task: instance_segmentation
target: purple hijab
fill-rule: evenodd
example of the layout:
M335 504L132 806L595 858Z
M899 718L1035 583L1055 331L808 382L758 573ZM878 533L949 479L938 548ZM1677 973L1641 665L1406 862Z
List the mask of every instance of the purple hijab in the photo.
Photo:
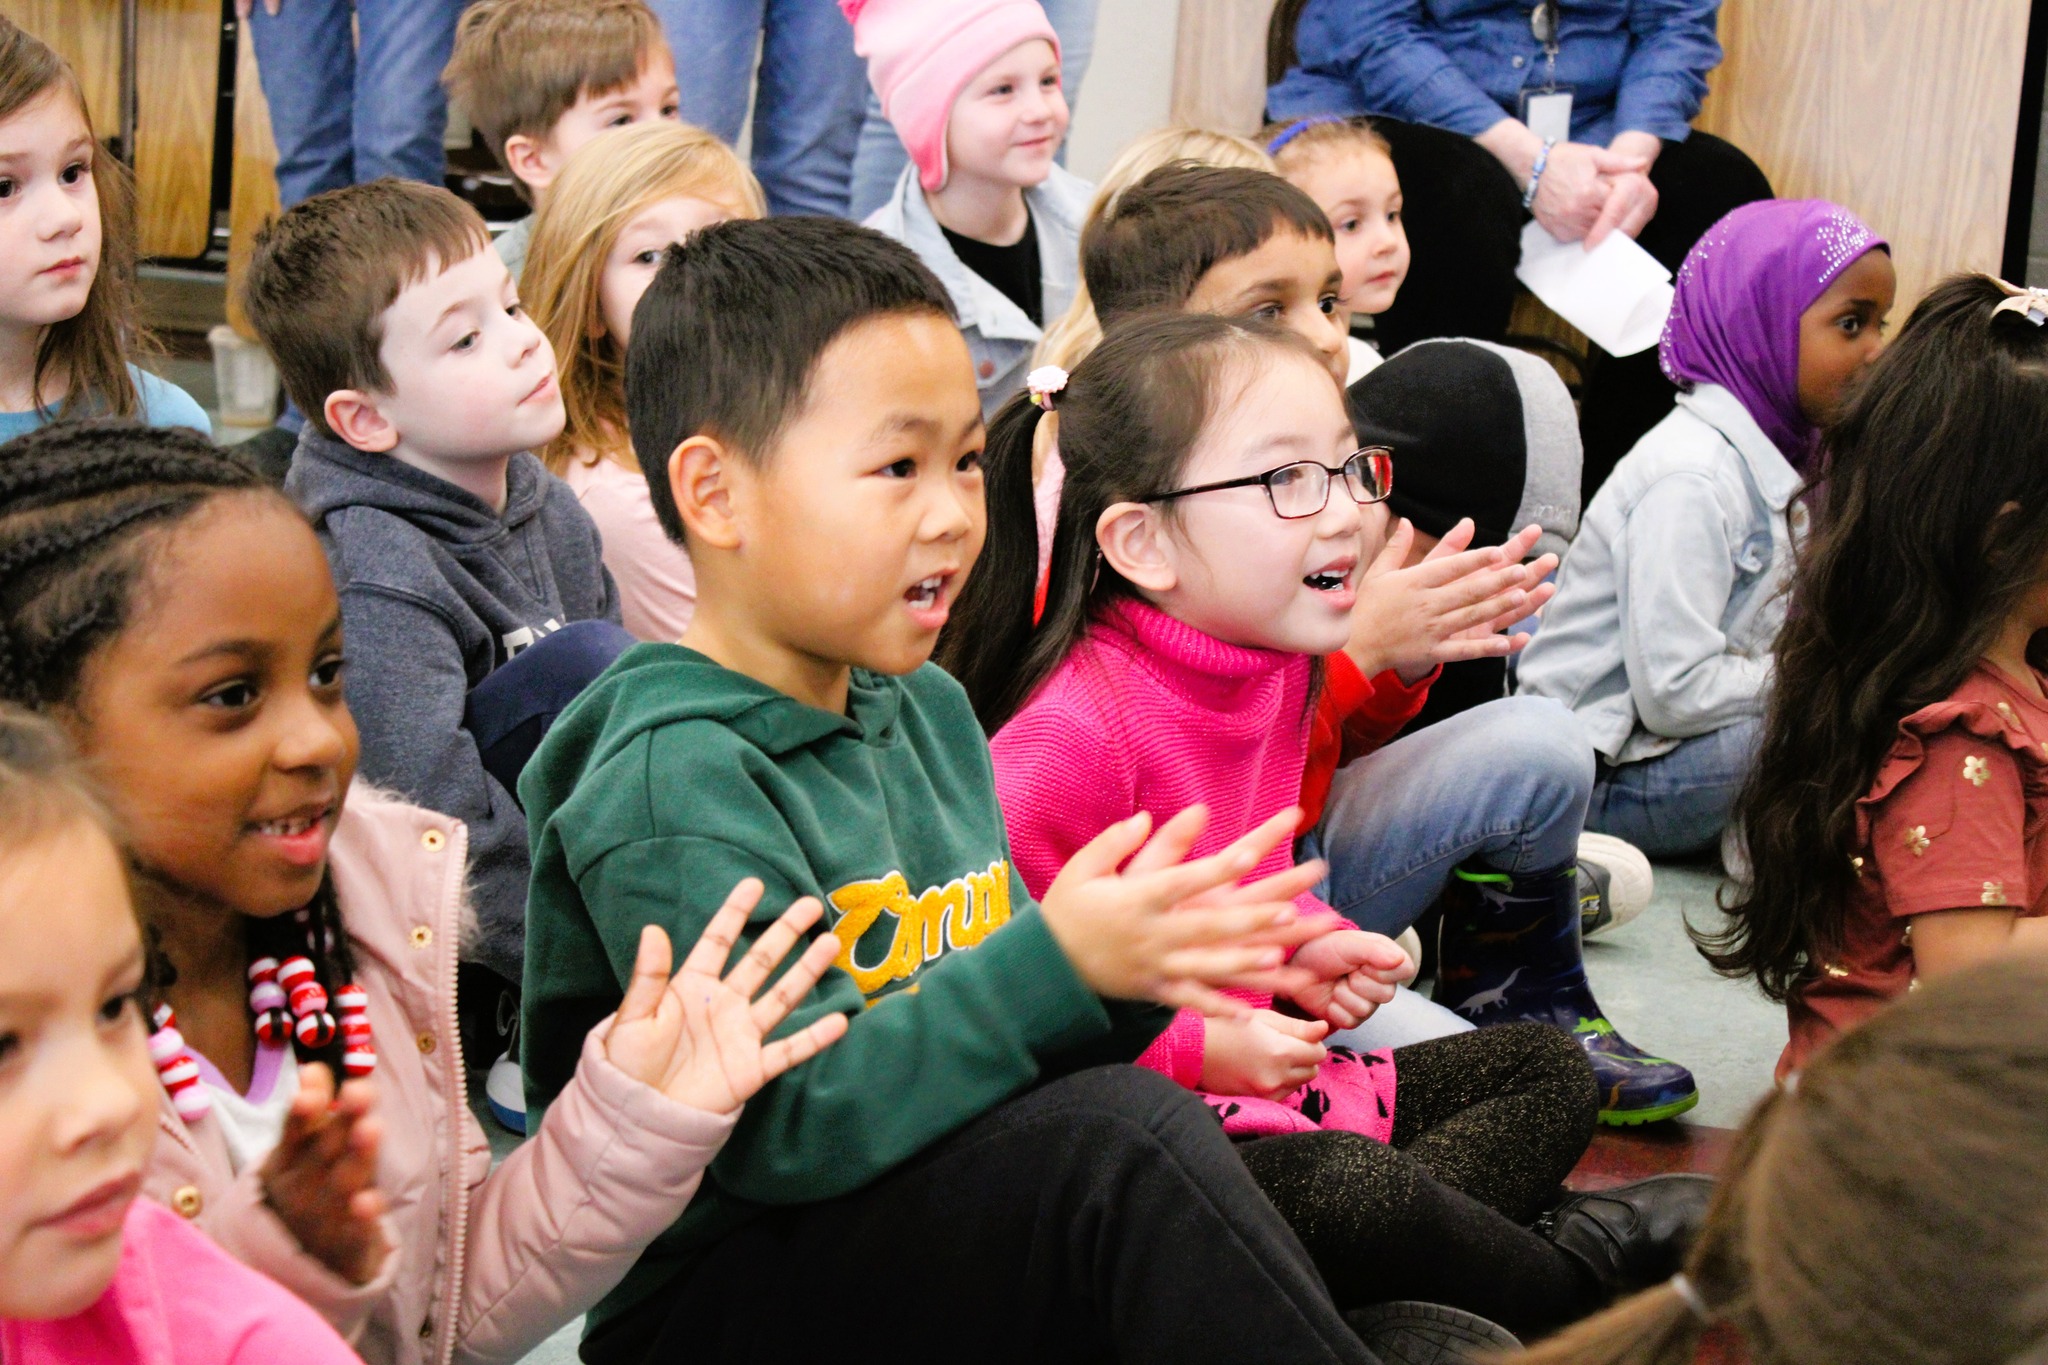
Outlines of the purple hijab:
M1828 201L1811 200L1762 200L1732 210L1705 233L1690 251L1677 277L1674 301L1660 341L1659 358L1664 375L1685 390L1698 383L1713 383L1731 391L1793 467L1805 472L1818 433L1800 410L1797 391L1799 319L1843 270L1870 250L1887 247L1854 213Z

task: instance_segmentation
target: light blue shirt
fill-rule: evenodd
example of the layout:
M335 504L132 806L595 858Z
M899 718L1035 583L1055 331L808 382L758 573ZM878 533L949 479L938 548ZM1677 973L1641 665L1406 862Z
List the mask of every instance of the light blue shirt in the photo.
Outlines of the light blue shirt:
M139 419L148 425L158 427L189 427L210 438L213 433L209 415L185 390L132 364L127 367L140 396ZM0 442L23 435L64 414L61 408L46 416L32 409L24 412L0 412Z

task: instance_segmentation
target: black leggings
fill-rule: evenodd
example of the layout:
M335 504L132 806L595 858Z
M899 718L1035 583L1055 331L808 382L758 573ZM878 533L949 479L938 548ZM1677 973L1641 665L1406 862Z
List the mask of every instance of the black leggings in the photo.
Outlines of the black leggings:
M1445 1303L1481 1314L1522 1335L1563 1324L1599 1307L1598 1289L1579 1265L1526 1225L1551 1202L1590 1141L1597 1120L1598 1092L1580 1046L1564 1032L1544 1024L1512 1024L1459 1034L1395 1050L1398 1086L1391 1144L1343 1131L1250 1140L1240 1146L1247 1167L1309 1251L1340 1309L1405 1298Z
M1374 334L1384 355L1429 337L1464 336L1498 342L1505 336L1518 287L1514 274L1524 222L1520 188L1491 154L1467 137L1422 125L1375 117L1372 124L1387 138L1403 191L1404 217L1411 246L1411 267L1392 307L1374 320ZM1683 142L1666 141L1649 175L1659 194L1658 211L1636 240L1674 274L1704 230L1736 206L1772 196L1768 179L1740 149L1710 134L1695 131ZM1582 431L1586 448L1582 491L1587 501L1633 442L1671 410L1675 389L1661 376L1654 348L1620 360L1598 351L1582 394Z
M586 1362L761 1362L818 1359L852 1362L1119 1362L1123 1365L1176 1365L1197 1360L1373 1365L1372 1357L1344 1324L1303 1247L1254 1183L1205 1104L1158 1073L1118 1065L1077 1072L1007 1102L857 1193L821 1203L773 1210L714 1246L702 1268L612 1323L583 1345Z

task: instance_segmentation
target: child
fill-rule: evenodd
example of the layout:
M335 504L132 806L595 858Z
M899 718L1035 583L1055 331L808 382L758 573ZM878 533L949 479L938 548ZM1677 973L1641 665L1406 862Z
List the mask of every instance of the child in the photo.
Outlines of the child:
M1059 40L1037 0L839 0L854 29L856 51L868 62L870 81L910 158L891 201L865 223L911 247L947 288L968 343L986 417L1021 388L1044 325L1067 310L1076 293L1077 251L1090 187L1053 160L1068 128L1068 111L1060 86Z
M674 642L687 627L697 593L688 555L663 533L628 437L624 401L625 357L633 309L670 246L710 223L765 214L762 192L743 162L717 138L696 128L661 122L623 130L570 159L538 218L522 294L557 355L567 422L544 456L551 471L566 479L600 532L606 565L619 588L622 622L638 639Z
M1410 252L1402 215L1402 194L1388 143L1367 121L1332 116L1301 119L1267 128L1260 136L1279 173L1309 195L1328 216L1335 233L1335 249L1343 274L1341 302L1354 319L1379 315L1391 307L1408 270ZM1382 361L1379 351L1354 335L1350 340L1350 369L1346 383L1356 383Z
M126 361L138 337L135 290L136 242L132 183L126 170L97 141L76 75L48 46L0 15L0 228L0 441L31 430L59 416L133 415L159 426L186 426L210 434L210 419L188 393Z
M655 929L627 952L634 989L588 1037L569 1042L575 1069L547 1124L496 1168L464 1095L464 1066L453 1024L456 957L465 922L462 824L355 785L356 733L343 700L339 605L319 546L301 514L253 473L192 435L154 435L126 424L39 432L0 451L0 561L15 566L0 628L6 643L0 697L59 715L108 787L138 868L164 1014L150 1047L164 1081L148 1189L241 1260L278 1279L350 1336L372 1363L515 1358L591 1304L683 1208L753 1089L838 1035L837 1021L764 1047L760 1038L830 963L830 947L814 946L776 989L750 1006L748 998L819 908L796 906L722 985L722 947L757 900L758 882L740 886L672 985L667 940Z
M642 0L481 0L464 11L443 80L452 98L467 114L527 201L540 206L571 154L606 130L648 121L678 119L680 99L673 60L656 17ZM522 276L536 217L530 214L498 237L496 248L516 283Z
M2043 460L2041 419L2048 414L2048 304L1984 276L1957 276L1931 291L1832 430L1817 533L1798 566L1756 765L1738 806L1754 871L1734 894L1729 931L1706 942L1717 968L1755 977L1768 995L1788 1004L1791 1037L1778 1066L1783 1079L1890 999L2011 944L2048 944L2048 840L2041 836L2048 805L2048 707L2033 636L2048 620L2048 461Z
M1273 160L1258 145L1236 135L1191 128L1166 128L1144 134L1125 147L1097 185L1086 214L1083 231L1103 217L1126 190L1163 165L1182 163L1273 171ZM1034 356L1033 366L1052 365L1071 370L1101 340L1102 330L1084 280L1066 314L1047 326Z
M1388 742L1421 710L1440 664L1512 654L1529 637L1500 633L1544 604L1555 559L1546 554L1524 564L1542 530L1528 525L1496 548L1469 550L1475 526L1460 520L1410 568L1414 528L1404 520L1369 537L1347 644L1329 655L1301 779L1303 855L1329 859L1331 875L1320 893L1346 918L1381 933L1401 933L1449 892L1434 999L1472 1023L1548 1020L1576 1034L1592 1058L1601 1089L1603 1122L1628 1125L1675 1116L1698 1102L1690 1071L1630 1044L1606 1018L1584 975L1581 940L1584 924L1626 918L1648 898L1647 871L1635 850L1581 846L1592 779L1587 740L1554 703L1512 698L1397 743ZM1084 244L1084 269L1106 327L1144 308L1163 306L1279 320L1311 342L1340 379L1345 366L1345 337L1329 220L1302 192L1275 175L1170 165L1125 193Z
M1738 1137L1708 1222L1679 1277L1516 1358L1517 1365L1689 1365L1697 1359L1743 1359L1758 1365L1842 1365L1847 1362L1942 1362L1946 1365L2001 1365L2038 1360L2048 1321L2040 1287L2048 1273L2048 1206L2040 1170L2048 1156L2048 969L2036 957L2015 957L1937 982L1885 1011L1756 1108ZM1710 1331L1721 1340L1719 1351L1700 1350Z
M1771 646L1785 615L1782 591L1805 515L1793 496L1811 474L1818 429L1834 413L1850 380L1877 353L1896 285L1887 245L1848 211L1821 200L1763 201L1730 212L1699 241L1685 262L1659 349L1665 374L1684 388L1675 410L1638 442L1588 505L1543 627L1518 668L1521 691L1562 702L1579 717L1601 760L1586 823L1657 856L1682 856L1714 849L1756 748L1769 679Z
M0 1057L0 1115L0 1356L10 1361L251 1365L280 1360L339 1365L357 1358L304 1304L266 1278L241 1266L162 1206L137 1197L153 1140L157 1082L150 1060L143 1010L144 957L125 866L109 831L111 820L53 726L8 706L0 709Z
M349 696L363 735L365 776L468 826L470 878L481 930L464 955L511 984L520 978L529 859L526 822L512 793L519 767L551 715L630 643L590 517L530 453L560 435L565 415L550 345L521 309L514 284L475 212L445 190L390 179L315 196L259 234L246 285L248 316L276 358L286 388L307 418L285 487L313 519L335 574L353 655ZM485 1015L496 1005L482 979L468 993Z
M1048 393L1068 468L1046 612L1035 630L1015 609L1030 570L1031 504L1023 477L1041 407L1021 397L998 420L990 439L992 556L963 598L945 656L990 731L998 792L1025 887L1038 893L1097 826L1130 812L1206 804L1215 821L1201 847L1219 845L1298 793L1318 655L1339 649L1348 633L1362 538L1362 503L1379 522L1391 468L1385 451L1358 451L1341 392L1307 342L1278 328L1199 315L1163 316L1116 326L1059 393ZM1247 1165L1308 1246L1341 1308L1410 1297L1453 1304L1522 1332L1572 1318L1599 1292L1584 1266L1526 1228L1582 1154L1599 1108L1588 1062L1572 1037L1546 1026L1489 1029L1366 1055L1321 1045L1330 1028L1355 1028L1414 968L1388 939L1340 923L1298 948L1291 964L1305 975L1277 1014L1272 993L1250 996L1250 1018L1208 1020L1184 1010L1139 1060L1203 1096L1242 1147ZM1276 874L1293 865L1292 849L1276 847L1254 873Z
M578 1037L620 998L630 941L648 922L693 932L714 908L704 889L732 868L760 871L772 897L816 895L846 946L794 1020L849 1015L848 1037L819 1061L762 1091L693 1207L595 1312L582 1348L585 1361L786 1359L834 1351L918 1361L1219 1358L1365 1361L1303 1254L1204 1109L1161 1078L1127 1066L1164 1022L1151 1000L1224 1008L1213 986L1292 980L1280 956L1312 928L1289 904L1314 870L1232 887L1286 832L1287 818L1181 867L1203 817L1121 820L1071 863L1041 905L1014 874L983 740L958 685L925 661L982 543L980 407L968 354L939 283L901 243L833 219L793 218L719 223L674 250L636 309L626 397L634 446L663 526L692 553L700 599L683 643L638 645L560 719L522 781L537 848L523 1035L533 1113L560 1101ZM914 1321L874 1318L878 1304L915 1302ZM804 1311L791 1313L781 1288L804 1275Z

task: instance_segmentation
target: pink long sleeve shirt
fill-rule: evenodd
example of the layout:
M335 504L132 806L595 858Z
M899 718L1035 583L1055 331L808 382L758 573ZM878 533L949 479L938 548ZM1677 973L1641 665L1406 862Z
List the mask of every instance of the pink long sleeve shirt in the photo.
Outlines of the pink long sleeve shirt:
M1192 804L1208 804L1212 819L1190 856L1211 854L1299 800L1313 712L1308 705L1311 657L1230 645L1141 602L1124 599L1103 612L1057 670L991 741L996 781L1015 863L1033 897L1041 897L1069 858L1110 824L1144 809L1160 824ZM1138 1061L1194 1089L1202 1079L1203 1017L1183 1010ZM1269 853L1245 880L1265 878L1294 865L1292 842L1286 839ZM1305 912L1332 913L1321 899L1305 892L1296 902ZM1231 992L1258 1007L1270 1006L1271 995Z

